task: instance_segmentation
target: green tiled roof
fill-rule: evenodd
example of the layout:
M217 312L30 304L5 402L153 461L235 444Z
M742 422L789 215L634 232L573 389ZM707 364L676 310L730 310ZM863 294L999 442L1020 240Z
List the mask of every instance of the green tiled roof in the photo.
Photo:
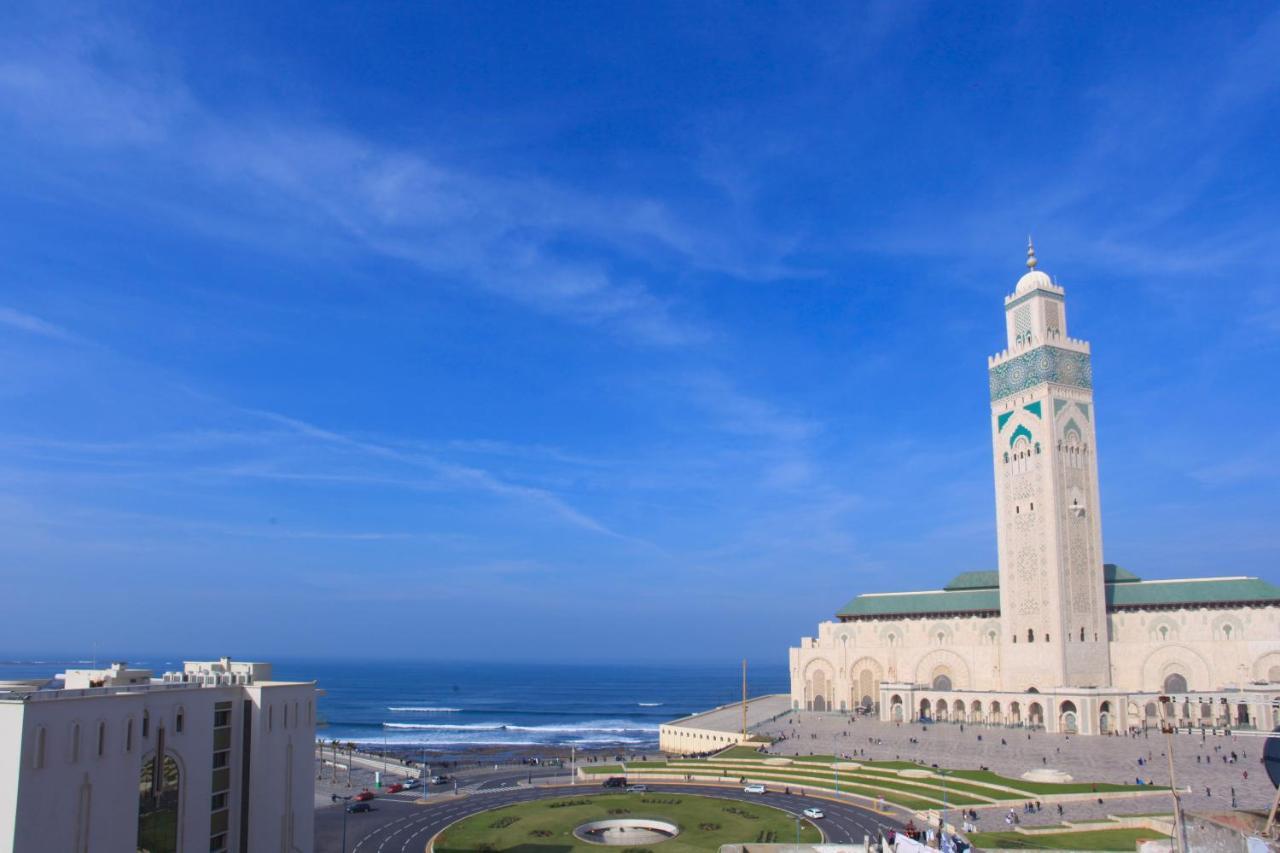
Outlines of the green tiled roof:
M1104 570L1107 609L1153 606L1200 606L1217 604L1262 603L1280 606L1280 588L1258 578L1248 577L1143 581L1124 569L1108 564ZM858 618L895 616L908 617L936 614L968 614L995 613L999 611L999 587L986 585L996 572L968 572L957 577L943 590L901 593L867 594L857 596L837 613L837 617Z
M1180 604L1192 605L1265 602L1280 604L1280 588L1258 578L1248 577L1231 577L1227 578L1153 581L1106 584L1106 595L1108 608Z
M948 591L970 589L993 589L998 588L998 571L970 571L958 575L943 588Z
M1104 564L1104 583L1122 583L1137 582L1142 579L1127 570L1114 564Z
M939 613L999 612L999 594L998 589L941 590L911 593L866 594L856 597L836 614L841 617L895 616L915 616Z

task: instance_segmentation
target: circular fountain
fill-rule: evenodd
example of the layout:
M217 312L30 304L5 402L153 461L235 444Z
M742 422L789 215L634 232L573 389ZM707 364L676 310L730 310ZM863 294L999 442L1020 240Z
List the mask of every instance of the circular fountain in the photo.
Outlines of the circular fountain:
M587 843L610 846L631 846L656 844L670 839L679 834L679 829L676 825L666 821L647 819L629 819L623 818L594 821L580 825L573 830L574 836Z

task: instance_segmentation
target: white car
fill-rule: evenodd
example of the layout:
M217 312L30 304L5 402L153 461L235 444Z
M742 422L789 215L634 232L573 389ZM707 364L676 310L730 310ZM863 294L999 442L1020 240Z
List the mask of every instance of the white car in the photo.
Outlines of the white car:
M821 819L825 817L824 812L819 808L812 807L804 809L803 813L804 816L811 819Z
M755 783L747 785L743 788L743 792L751 794L762 794L766 793L766 787L762 784Z

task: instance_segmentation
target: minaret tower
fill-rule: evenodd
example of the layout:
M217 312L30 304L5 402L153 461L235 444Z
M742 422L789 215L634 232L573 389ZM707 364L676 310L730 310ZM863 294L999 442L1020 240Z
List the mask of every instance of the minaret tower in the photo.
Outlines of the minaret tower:
M1019 691L1067 686L1110 686L1110 668L1103 567L1096 454L1096 414L1093 404L1089 343L1067 337L1064 290L1037 268L1035 249L1028 239L1027 271L1005 302L1008 349L989 359L1002 629L1000 679L1003 689Z

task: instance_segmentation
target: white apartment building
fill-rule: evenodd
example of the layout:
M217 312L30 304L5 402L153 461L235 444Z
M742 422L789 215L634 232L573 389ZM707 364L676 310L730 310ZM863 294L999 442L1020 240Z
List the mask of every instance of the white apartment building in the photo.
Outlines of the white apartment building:
M0 853L114 853L199 851L309 853L313 849L315 682L274 682L270 664L235 662L224 658L214 662L185 662L182 671L159 675L118 662L106 669L68 670L51 686L35 682L0 682Z

